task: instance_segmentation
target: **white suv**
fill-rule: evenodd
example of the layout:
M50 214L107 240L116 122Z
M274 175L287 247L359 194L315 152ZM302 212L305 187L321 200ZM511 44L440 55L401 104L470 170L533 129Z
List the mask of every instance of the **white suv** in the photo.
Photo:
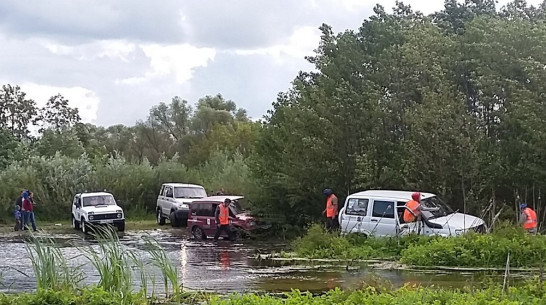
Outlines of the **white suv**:
M368 236L389 236L404 235L412 233L418 233L424 235L457 236L470 231L483 232L487 230L484 220L474 216L454 211L434 194L428 193L421 193L421 202L422 206L436 209L432 211L422 211L422 221L405 223L403 217L404 210L408 209L405 205L410 199L413 192L405 191L375 190L369 190L349 195L346 200L344 205L339 214L339 220L342 234L353 233L359 233Z
M189 209L188 204L196 199L207 197L206 191L203 186L191 184L173 183L164 183L161 188L157 201L156 215L157 223L164 226L166 218L168 218L172 226L176 227L187 224L188 214Z
M87 233L89 229L89 225L109 224L117 227L118 231L123 232L125 229L125 220L122 208L118 206L112 194L104 192L98 192L94 193L80 193L75 195L72 205L72 226L75 230L81 228L82 232Z

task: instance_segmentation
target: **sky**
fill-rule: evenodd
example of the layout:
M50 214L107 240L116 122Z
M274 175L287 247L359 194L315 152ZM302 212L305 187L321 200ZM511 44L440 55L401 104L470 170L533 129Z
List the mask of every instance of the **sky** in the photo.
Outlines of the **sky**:
M292 81L299 71L308 71L314 69L305 59L318 45L320 34L318 27L323 23L330 24L335 32L358 28L372 13L375 5L380 4L389 9L394 6L396 0L273 0L267 1L245 0L220 1L202 0L95 0L59 0L53 1L31 0L1 0L0 8L0 84L17 85L42 107L51 96L59 93L69 100L72 107L78 107L83 122L106 126L118 124L133 125L136 121L146 119L150 108L162 102L169 103L174 96L178 96L194 104L199 98L220 93L246 110L251 118L260 119L270 108L278 93L289 89ZM405 0L414 9L426 14L443 9L443 0ZM531 4L538 4L541 0L527 0ZM500 7L509 0L499 0Z

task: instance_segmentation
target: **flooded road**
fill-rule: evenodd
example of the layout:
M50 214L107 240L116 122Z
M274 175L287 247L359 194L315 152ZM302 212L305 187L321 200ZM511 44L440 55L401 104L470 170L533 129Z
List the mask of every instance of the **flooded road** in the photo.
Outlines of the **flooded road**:
M274 265L270 262L254 260L256 253L268 253L281 250L285 245L264 242L246 241L232 243L221 241L217 242L209 241L199 242L188 239L184 230L156 230L154 231L129 232L120 235L121 243L145 262L150 262L150 256L145 250L145 244L142 238L143 234L148 234L158 241L178 269L180 281L185 289L210 291L219 293L242 292L284 292L296 289L320 292L337 287L348 288L357 288L364 282L388 280L396 287L406 284L443 286L448 287L461 287L467 285L475 285L483 281L485 275L474 274L404 271L396 270L372 270L365 268L349 271L343 268L327 267L316 268L302 265ZM35 289L35 281L31 263L25 247L23 235L15 235L0 236L0 270L2 270L2 286L0 290L6 292L30 291ZM82 283L88 284L97 283L99 279L98 274L77 247L93 246L94 242L91 237L85 237L79 233L72 234L55 234L50 236L62 250L63 255L70 259L71 266L78 266L86 276ZM159 279L160 271L150 266L148 270L157 277L156 290L163 285ZM135 278L135 287L140 285Z

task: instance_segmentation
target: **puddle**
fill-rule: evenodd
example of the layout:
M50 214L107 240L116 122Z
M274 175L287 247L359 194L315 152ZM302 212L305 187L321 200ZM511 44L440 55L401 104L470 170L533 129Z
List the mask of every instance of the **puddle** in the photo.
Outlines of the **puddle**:
M120 235L121 243L145 262L149 262L151 258L145 250L145 246L142 236L147 233L156 239L179 269L179 278L185 289L210 291L219 293L242 292L284 292L296 289L320 292L337 287L348 288L356 288L361 286L363 282L377 281L377 278L390 281L396 288L405 284L459 288L470 285L478 285L488 277L502 281L502 276L497 274L446 272L430 271L422 272L403 270L373 270L365 267L348 269L322 266L308 266L301 264L290 264L259 261L254 259L256 254L281 250L286 245L263 242L245 241L232 243L227 241L208 241L200 242L189 240L184 230L153 230L129 232ZM30 291L35 289L35 280L29 257L26 251L22 235L11 235L0 237L0 266L3 286L0 290L6 292ZM89 284L99 282L98 274L82 255L78 247L93 246L94 240L77 232L74 234L56 234L51 236L67 258L71 258L70 265L80 266L86 277L84 283ZM156 277L156 293L161 291L160 271L150 266L150 270ZM139 287L138 279L135 279L135 286Z

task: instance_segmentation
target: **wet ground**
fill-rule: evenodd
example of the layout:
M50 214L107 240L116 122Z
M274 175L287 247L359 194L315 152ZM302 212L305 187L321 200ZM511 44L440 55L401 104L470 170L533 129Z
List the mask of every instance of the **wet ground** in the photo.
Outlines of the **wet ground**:
M122 244L139 256L147 263L150 259L142 239L143 234L149 234L156 239L179 269L179 278L185 289L213 291L219 293L242 292L283 292L296 289L320 292L337 287L348 288L356 288L366 282L371 284L387 280L396 287L406 284L413 285L431 285L445 287L461 287L471 285L477 285L487 277L500 280L500 275L488 275L472 273L421 272L393 270L374 270L361 266L347 270L343 266L331 267L313 267L301 265L290 265L254 260L256 253L268 253L281 250L286 246L281 243L273 243L250 241L234 242L220 241L216 243L212 241L199 242L188 239L184 230L153 230L155 231L128 232L119 236ZM11 234L0 237L0 267L3 285L0 290L10 292L35 290L35 281L30 260L25 247L23 235ZM64 256L70 259L71 266L79 266L86 277L83 283L96 283L99 279L98 274L77 247L93 246L94 242L92 238L83 236L80 232L72 234L55 234L50 236L62 249ZM159 276L159 271L150 266L150 271ZM159 277L156 286L162 286ZM139 282L135 279L137 287Z

